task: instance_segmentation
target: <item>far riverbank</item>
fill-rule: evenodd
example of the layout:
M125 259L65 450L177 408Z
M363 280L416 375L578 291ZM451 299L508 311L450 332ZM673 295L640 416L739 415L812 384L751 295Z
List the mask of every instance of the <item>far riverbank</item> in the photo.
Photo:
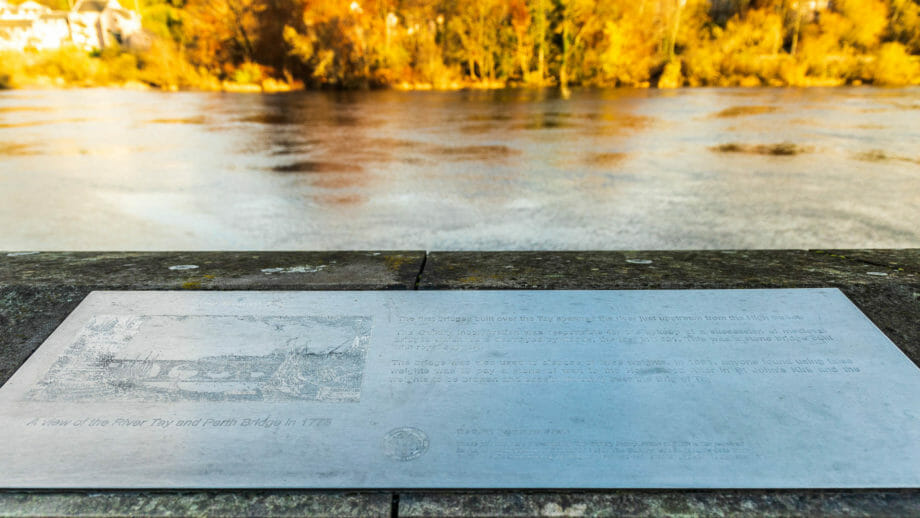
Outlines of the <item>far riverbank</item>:
M628 84L609 84L599 81L569 81L564 86L551 76L538 81L531 76L527 81L516 79L491 79L473 80L458 73L445 73L433 81L410 81L404 80L355 82L348 85L315 83L307 84L290 76L277 77L269 69L253 64L243 64L225 77L218 77L200 67L196 67L168 52L124 52L112 49L99 53L90 53L74 48L43 51L0 51L0 89L55 89L97 87L137 90L177 91L181 90L250 93L271 93L304 90L365 90L382 89L405 90L474 90L559 87L567 93L569 86L651 88L668 89L694 87L825 87L870 85L881 86L899 86L920 85L920 56L909 56L896 47L884 48L876 55L848 56L848 69L838 68L819 74L809 73L808 66L787 55L768 56L760 60L759 69L743 73L727 74L708 80L694 78L690 65L677 58L648 79Z

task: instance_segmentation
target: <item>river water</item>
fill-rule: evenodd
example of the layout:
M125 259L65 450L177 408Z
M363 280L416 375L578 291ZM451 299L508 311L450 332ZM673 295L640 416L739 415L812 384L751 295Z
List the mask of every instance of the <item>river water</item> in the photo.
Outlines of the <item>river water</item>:
M576 90L568 100L551 91L521 90L441 92L306 92L272 95L137 92L105 89L0 92L0 250L226 250L423 249L431 250L920 247L920 89L812 89Z

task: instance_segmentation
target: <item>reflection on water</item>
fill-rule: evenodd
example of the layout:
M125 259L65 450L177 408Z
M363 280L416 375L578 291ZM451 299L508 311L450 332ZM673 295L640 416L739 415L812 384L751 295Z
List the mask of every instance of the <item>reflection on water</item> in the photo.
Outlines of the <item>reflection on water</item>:
M0 249L625 249L861 247L920 247L920 153L920 90L855 88L792 90L578 90L566 101L551 89L460 92L323 92L265 95L139 92L94 90L0 92Z
M496 161L508 157L518 155L522 152L518 150L504 145L472 145L470 146L429 146L423 151L446 159L461 160L473 160L489 162Z
M0 106L0 114L4 114L20 112L47 112L54 111L54 109L50 107L44 106Z
M19 143L15 143L0 142L0 157L11 156L23 156L38 155L39 153L36 146Z
M920 155L913 157L890 155L883 150L878 149L875 149L863 152L853 154L853 157L858 160L869 162L898 161L920 164Z
M360 165L356 163L343 163L312 161L301 161L294 163L274 166L270 169L275 172L296 173L319 173L342 172L363 172L364 168Z
M711 151L722 153L741 153L767 155L782 156L790 156L812 152L814 148L800 146L790 142L784 142L766 145L762 144L754 145L742 144L731 142L711 147Z
M194 116L196 117L178 118L163 118L150 120L149 122L153 124L205 124L207 120L204 116Z
M756 115L778 111L780 107L774 106L742 105L744 106L734 106L724 109L713 115L714 117L721 118L726 118L743 116Z
M595 167L604 168L611 168L620 164L626 160L630 156L626 153L589 153L584 158L584 164Z
M0 122L0 129L18 128L22 128L34 126L49 125L55 125L65 123L73 123L86 122L90 119L75 118L70 119L36 120L21 122Z

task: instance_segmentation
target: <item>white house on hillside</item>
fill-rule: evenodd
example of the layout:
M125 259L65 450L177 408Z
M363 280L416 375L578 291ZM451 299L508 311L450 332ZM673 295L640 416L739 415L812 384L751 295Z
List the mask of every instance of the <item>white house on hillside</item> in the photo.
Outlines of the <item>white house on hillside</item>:
M29 46L41 50L58 48L64 43L68 41L70 36L70 32L67 13L63 12L54 12L50 11L42 14L33 22L33 30L28 42Z
M0 21L0 50L20 50L28 47L28 43L32 30L33 22L29 20L9 19L3 17Z
M71 11L54 11L32 0L28 0L17 6L0 0L0 50L55 49L67 44L72 44L89 51L102 49L116 44L131 47L133 39L142 40L141 17L133 11L124 8L115 0L80 0Z
M51 9L38 3L33 0L29 0L17 6L17 12L20 17L29 18L52 12Z
M70 13L70 22L73 41L76 45L86 48L102 49L115 44L130 46L130 38L141 33L141 19L135 12L122 7L117 0L79 0Z

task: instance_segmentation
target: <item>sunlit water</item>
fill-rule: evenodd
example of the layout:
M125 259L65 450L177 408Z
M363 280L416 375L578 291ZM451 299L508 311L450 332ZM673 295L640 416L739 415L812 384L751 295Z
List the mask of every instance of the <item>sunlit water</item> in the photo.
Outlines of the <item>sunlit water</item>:
M0 250L301 249L636 249L920 247L920 89L856 89L785 90L575 91L570 99L561 99L553 91L300 93L266 96L207 93L167 93L95 90L0 92Z

